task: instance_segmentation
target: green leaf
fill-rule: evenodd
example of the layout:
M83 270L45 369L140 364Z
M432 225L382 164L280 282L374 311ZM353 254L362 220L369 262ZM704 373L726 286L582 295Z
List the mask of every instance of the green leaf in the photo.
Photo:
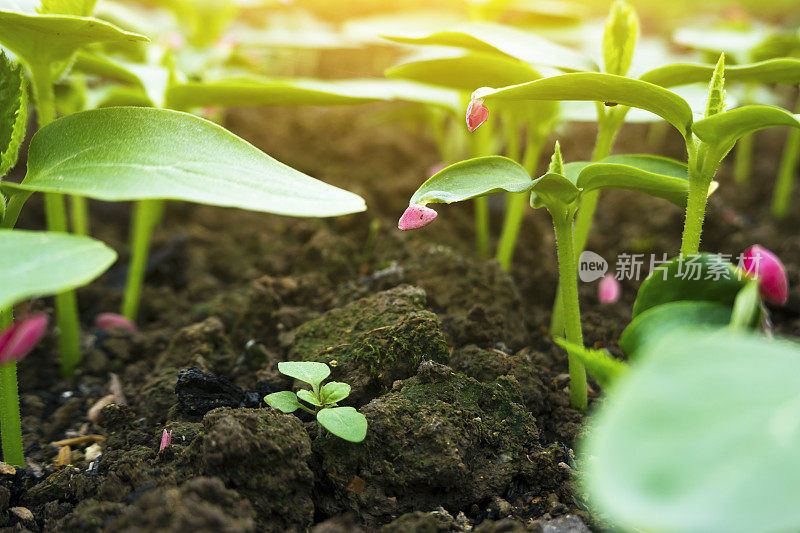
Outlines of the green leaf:
M28 172L21 185L3 184L8 188L38 192L55 192L111 201L151 199L172 199L293 216L336 216L365 210L361 197L316 180L275 160L218 125L192 115L173 111L145 108L109 108L78 113L57 120L34 135L29 151Z
M800 347L793 343L779 342L760 336L724 332L713 334L679 334L663 338L616 388L596 414L579 448L579 456L585 457L583 483L591 505L609 519L615 530L679 532L800 531L800 486L797 481L800 470L800 422Z
M455 27L453 30L441 31L421 36L385 35L387 39L397 42L411 44L448 46L468 49L473 51L504 54L535 66L547 66L569 71L598 71L597 64L586 56L529 32L504 25L489 23L471 23Z
M580 194L580 190L569 178L559 174L549 172L544 175L536 179L530 187L532 193L531 198L531 206L536 209L537 208L545 207L552 212L555 210L561 210L570 206L576 202ZM565 170L569 176L570 164L566 164Z
M302 400L312 405L319 407L323 405L311 391L304 389L297 391L297 397Z
M620 104L649 111L661 117L672 124L684 137L688 134L693 120L693 112L688 103L678 95L666 89L643 81L605 73L580 72L554 76L519 85L496 89L488 88L479 89L473 93L474 97L487 99L524 100L591 101Z
M387 70L384 74L389 78L413 80L417 82L440 86L470 93L478 88L490 85L497 86L505 86L528 82L543 77L528 64L501 55L482 52L474 52L457 49L442 49L436 48L433 53L429 50L405 60L398 65Z
M720 56L709 84L709 91L705 114L706 118L716 115L723 112L726 106L725 75L725 56L723 52Z
M651 343L657 341L664 335L672 332L680 328L709 328L720 329L727 326L731 317L731 306L711 301L692 301L688 300L667 302L647 310L638 315L634 319L623 332L619 340L619 346L628 357L638 356L637 352Z
M701 253L684 257L677 257L657 267L641 285L633 309L633 316L636 317L648 309L670 302L688 300L717 302L731 307L737 295L747 280L739 274L734 266L718 254Z
M424 182L411 198L409 205L433 203L453 203L505 191L517 193L529 190L533 182L526 170L520 165L510 159L499 156L486 156L467 160L448 166Z
M752 64L725 66L725 77L729 81L770 84L779 83L796 85L800 83L800 60L795 59L781 58ZM657 68L642 75L640 79L666 88L695 83L706 83L710 81L715 70L715 65L678 63Z
M759 292L759 284L757 280L752 280L747 282L737 295L734 303L730 320L730 326L734 329L749 329L758 325L761 319L762 313L762 304Z
M5 217L6 210L7 204L7 200L5 196L1 193L0 194L0 223L2 223Z
M554 340L557 344L579 359L584 365L591 376L606 390L612 387L618 380L626 375L629 370L629 366L625 363L615 358L605 350L600 350L592 349L566 341L565 339L556 337Z
M632 62L639 29L639 22L635 10L626 2L619 0L615 0L605 24L605 28L602 45L604 62L604 71L610 74L614 74L623 76L627 74Z
M106 270L115 260L117 256L115 252L99 241L86 237L57 233L35 232L19 230L0 230L0 308L8 308L21 301L34 297L48 296L80 287L92 281Z
M170 74L168 69L158 65L130 63L107 57L100 54L83 51L79 51L76 56L72 67L72 71L116 80L131 84L142 89L150 101L150 105L163 108Z
M692 130L699 139L715 147L723 154L728 152L739 138L763 129L780 126L788 126L800 128L800 115L794 115L783 109L776 107L760 105L748 105L727 111L696 122L692 125Z
M148 42L147 37L140 35L126 32L112 25L97 19L64 15L34 15L0 10L0 43L24 60L29 66L39 68L49 67L52 63L68 60L80 47L97 42Z
M41 14L54 14L73 15L83 17L88 17L92 14L97 0L41 0L41 6L37 11Z
M18 159L19 150L25 136L28 116L27 87L20 65L13 65L4 53L0 53L0 179L4 176L15 166Z
M689 188L688 170L686 165L678 161L663 157L646 155L620 155L607 158L597 163L587 165L579 173L576 185L584 191L607 189L622 189L646 193L652 196L665 199L680 207L685 207Z
M322 381L326 379L330 374L330 369L328 365L324 363L314 362L279 362L278 367L279 371L283 374L308 384L316 389Z
M362 79L350 80L280 79L257 78L244 78L209 82L190 82L177 84L168 88L166 101L169 108L187 109L210 106L327 106L352 105L383 101L402 101L443 107L459 114L463 112L460 96L457 92L440 87L436 87L403 80Z
M318 422L325 428L333 434L345 440L352 442L359 442L363 441L366 435L367 427L367 421L365 416L352 407L323 408L317 415Z
M351 393L351 388L349 384L338 382L329 382L322 387L320 393L323 403L328 404L336 403L346 398Z
M266 404L285 413L292 413L301 407L296 394L290 391L283 391L270 394L264 397L264 400Z

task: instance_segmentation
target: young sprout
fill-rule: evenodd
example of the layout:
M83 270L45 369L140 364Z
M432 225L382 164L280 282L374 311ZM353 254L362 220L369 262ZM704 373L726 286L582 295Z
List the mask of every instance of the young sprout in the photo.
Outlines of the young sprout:
M330 369L327 364L315 362L280 362L277 367L281 373L311 386L311 390L302 389L297 392L283 391L267 395L264 400L268 405L285 413L290 413L301 409L315 416L320 425L338 437L351 442L360 442L365 439L367 428L367 421L365 416L352 407L340 407L336 404L349 396L351 388L348 384L337 382L322 383L330 374Z
M616 278L614 274L608 273L603 277L598 286L598 299L600 303L606 304L615 303L619 300L621 293L621 287L619 282Z
M753 245L744 252L742 260L742 267L748 275L758 280L760 293L765 300L776 305L785 305L788 300L788 278L784 265L776 255L760 245Z
M138 332L138 328L135 323L123 316L115 313L100 313L95 319L94 324L95 328L103 330L122 329L134 333Z
M404 231L418 229L428 225L434 221L438 215L436 211L425 206L419 205L413 205L408 207L401 217L398 223L398 229Z
M159 448L159 453L171 445L172 439L172 430L167 431L167 429L164 429L162 435Z

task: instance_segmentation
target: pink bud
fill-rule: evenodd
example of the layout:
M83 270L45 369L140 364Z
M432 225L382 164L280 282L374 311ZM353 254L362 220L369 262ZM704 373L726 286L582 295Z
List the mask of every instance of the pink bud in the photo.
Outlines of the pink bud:
M159 452L163 451L166 448L171 444L172 436L172 429L168 433L165 428L163 431L159 449Z
M753 245L744 252L741 267L750 275L759 279L759 287L762 297L773 304L784 305L788 299L788 280L786 270L780 259L767 249L759 245Z
M614 275L609 273L605 275L598 285L598 296L599 302L604 304L611 303L615 303L619 300L621 293L621 287L619 282Z
M398 229L404 231L422 228L433 222L439 214L436 211L423 205L411 205L405 210L398 223Z
M488 108L484 104L482 99L472 99L468 106L466 116L466 121L469 131L473 132L488 119L489 112Z
M14 323L4 330L0 336L0 364L3 364L22 360L33 348L37 344L44 334L46 330L48 322L48 317L43 314L37 314L19 323Z
M101 313L95 318L94 325L97 329L108 330L117 328L126 330L134 333L138 331L138 328L135 323L123 316L115 313Z

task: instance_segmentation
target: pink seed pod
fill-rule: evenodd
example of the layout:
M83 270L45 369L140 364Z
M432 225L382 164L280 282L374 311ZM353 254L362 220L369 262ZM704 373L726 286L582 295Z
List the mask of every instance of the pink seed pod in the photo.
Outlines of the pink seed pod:
M94 326L99 329L108 330L117 328L126 330L134 333L138 332L138 328L135 323L123 316L115 313L102 313L97 315L94 322Z
M621 285L614 275L609 273L605 275L598 285L598 298L600 303L606 304L615 303L619 300L621 293Z
M742 260L742 267L749 275L759 279L759 288L761 296L769 302L779 305L784 305L788 299L788 277L784 266L778 257L765 248L759 245L753 245L744 252Z
M422 228L433 222L439 214L436 211L423 205L410 205L405 211L399 220L398 225L398 229L404 231Z
M487 120L489 113L488 109L484 104L482 99L472 99L467 107L466 118L466 123L469 131L473 132Z
M37 314L17 323L12 324L0 334L0 364L12 362L17 362L23 359L41 339L45 332L48 324L48 317L43 314Z
M172 429L168 432L165 428L163 431L159 449L159 452L163 451L166 448L171 444L172 436Z

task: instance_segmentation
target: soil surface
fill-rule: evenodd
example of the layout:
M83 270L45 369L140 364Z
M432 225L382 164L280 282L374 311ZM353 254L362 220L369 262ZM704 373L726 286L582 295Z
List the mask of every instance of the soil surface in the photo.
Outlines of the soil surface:
M395 223L429 167L439 162L434 145L420 128L396 124L397 107L373 105L356 108L233 110L225 125L276 158L311 175L365 196L367 213L325 220L297 219L200 206L171 204L155 242L142 303L139 334L91 330L97 313L118 309L124 277L128 211L117 205L92 203L93 234L121 251L121 262L101 280L79 292L86 357L74 381L59 378L54 337L49 337L19 366L27 470L0 473L0 521L15 531L265 531L584 532L597 528L574 489L574 445L583 416L569 408L565 355L550 339L547 328L556 285L556 261L552 227L546 211L528 212L511 274L474 254L471 206L441 206L437 223L417 232L399 233ZM777 334L797 336L800 329L800 243L797 212L781 225L769 219L767 207L785 131L771 131L758 137L754 175L746 186L732 183L728 165L720 172L721 189L711 200L702 249L736 255L755 242L770 248L786 261L792 290L788 307L771 311ZM333 366L333 378L352 384L353 394L344 402L364 412L370 425L365 442L354 445L325 433L309 416L284 415L264 406L263 395L297 386L276 372L282 360L323 361ZM613 262L618 253L676 254L683 221L680 209L636 194L605 192L588 248ZM621 355L615 341L627 323L639 281L624 281L622 300L609 306L597 303L597 283L580 285L586 343ZM682 144L670 133L654 148L645 143L646 126L626 126L618 140L615 152L653 151L681 158ZM559 137L567 160L588 158L594 134L592 126L566 127ZM35 199L20 222L23 227L42 227ZM502 198L492 202L495 232L502 221ZM162 430L172 431L172 445L159 453ZM52 310L46 298L23 308ZM52 442L82 436L66 450Z

